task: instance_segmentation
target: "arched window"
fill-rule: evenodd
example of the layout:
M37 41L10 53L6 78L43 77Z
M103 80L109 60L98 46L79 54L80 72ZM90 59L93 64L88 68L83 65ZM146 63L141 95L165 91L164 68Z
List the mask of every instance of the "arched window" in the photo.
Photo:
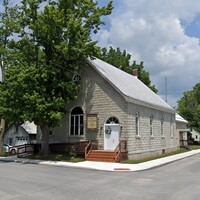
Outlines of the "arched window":
M153 136L153 115L151 115L150 118L150 136Z
M77 107L73 108L71 112L70 123L70 135L75 136L79 136L83 135L83 111L81 107Z
M106 122L106 124L119 124L119 120L115 117L109 117Z
M135 125L136 131L135 129L136 133L136 136L139 136L139 113L136 113L135 116Z
M73 77L73 81L76 82L80 82L81 80L81 76L79 74L75 74Z

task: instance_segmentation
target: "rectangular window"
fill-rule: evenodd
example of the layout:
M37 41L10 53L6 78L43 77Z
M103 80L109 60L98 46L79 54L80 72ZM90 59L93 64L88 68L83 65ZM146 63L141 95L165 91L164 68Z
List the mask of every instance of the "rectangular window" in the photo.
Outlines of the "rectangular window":
M79 135L79 116L75 116L75 135Z
M150 119L150 136L153 137L153 116L151 116Z
M139 117L138 113L136 113L135 120L135 127L136 131L135 129L136 132L136 136L139 136L140 135L139 130Z
M71 116L71 130L70 135L74 135L74 123L75 119L74 121L74 116Z
M83 116L80 116L80 135L83 135Z
M8 141L9 145L12 145L13 141L13 138L8 137L10 138L8 138L9 142Z
M174 132L173 123L171 121L170 126L170 133L172 139L174 136Z
M82 135L83 135L83 116L82 114L80 115L71 115L71 129L70 134L73 135L77 136Z
M161 119L161 134L163 138L164 136L164 129L163 125L164 123L163 119Z

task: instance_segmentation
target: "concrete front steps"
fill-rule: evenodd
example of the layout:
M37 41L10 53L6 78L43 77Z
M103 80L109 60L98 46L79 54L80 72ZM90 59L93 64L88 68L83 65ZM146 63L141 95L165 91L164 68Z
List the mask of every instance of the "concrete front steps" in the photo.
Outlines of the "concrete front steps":
M110 151L96 150L92 150L88 155L86 158L87 161L92 161L107 162L119 162L121 157L121 152L118 156L117 158L114 151Z

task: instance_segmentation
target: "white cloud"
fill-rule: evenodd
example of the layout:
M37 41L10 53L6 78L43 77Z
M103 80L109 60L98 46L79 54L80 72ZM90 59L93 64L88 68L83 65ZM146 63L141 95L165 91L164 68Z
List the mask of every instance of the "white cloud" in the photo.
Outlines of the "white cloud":
M190 23L200 11L200 5L199 0L122 0L113 0L114 6L113 14L107 17L110 21L110 27L108 26L98 32L100 33L93 38L99 40L99 45L103 47L107 47L111 45L114 47L119 47L128 51L137 62L144 61L145 70L150 72L152 82L156 85L159 90L159 92L164 98L165 88L164 84L166 76L168 81L167 89L169 97L167 98L170 105L175 106L177 101L182 95L183 91L191 90L196 83L200 81L199 65L200 61L200 52L199 39L186 35L185 30L181 22L184 21ZM12 3L17 3L21 0L12 0ZM103 2L108 2L108 0L100 0Z
M112 44L109 43L110 33L108 30L100 30L98 35L94 35L93 38L98 41L99 41L99 45L103 47L107 47Z
M176 101L182 96L182 92L191 89L196 83L200 81L199 65L200 61L200 52L199 39L186 35L184 28L182 25L181 21L191 22L197 14L200 14L200 5L199 0L150 0L139 0L135 1L127 0L123 2L123 12L117 12L122 10L121 1L117 1L113 13L110 17L110 29L101 31L102 35L99 37L100 41L99 44L105 46L111 45L115 47L120 47L122 50L125 49L133 55L133 59L139 62L143 59L144 63L145 69L150 72L152 82L156 85L162 95L163 93L165 75L169 81L168 86L169 96L168 101L171 106L176 106Z

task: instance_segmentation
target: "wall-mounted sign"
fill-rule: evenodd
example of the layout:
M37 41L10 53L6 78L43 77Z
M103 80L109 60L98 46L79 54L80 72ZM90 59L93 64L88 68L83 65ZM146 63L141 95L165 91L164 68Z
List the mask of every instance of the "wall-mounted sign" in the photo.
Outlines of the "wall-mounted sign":
M98 119L97 114L88 114L87 117L87 131L97 131L98 127Z

